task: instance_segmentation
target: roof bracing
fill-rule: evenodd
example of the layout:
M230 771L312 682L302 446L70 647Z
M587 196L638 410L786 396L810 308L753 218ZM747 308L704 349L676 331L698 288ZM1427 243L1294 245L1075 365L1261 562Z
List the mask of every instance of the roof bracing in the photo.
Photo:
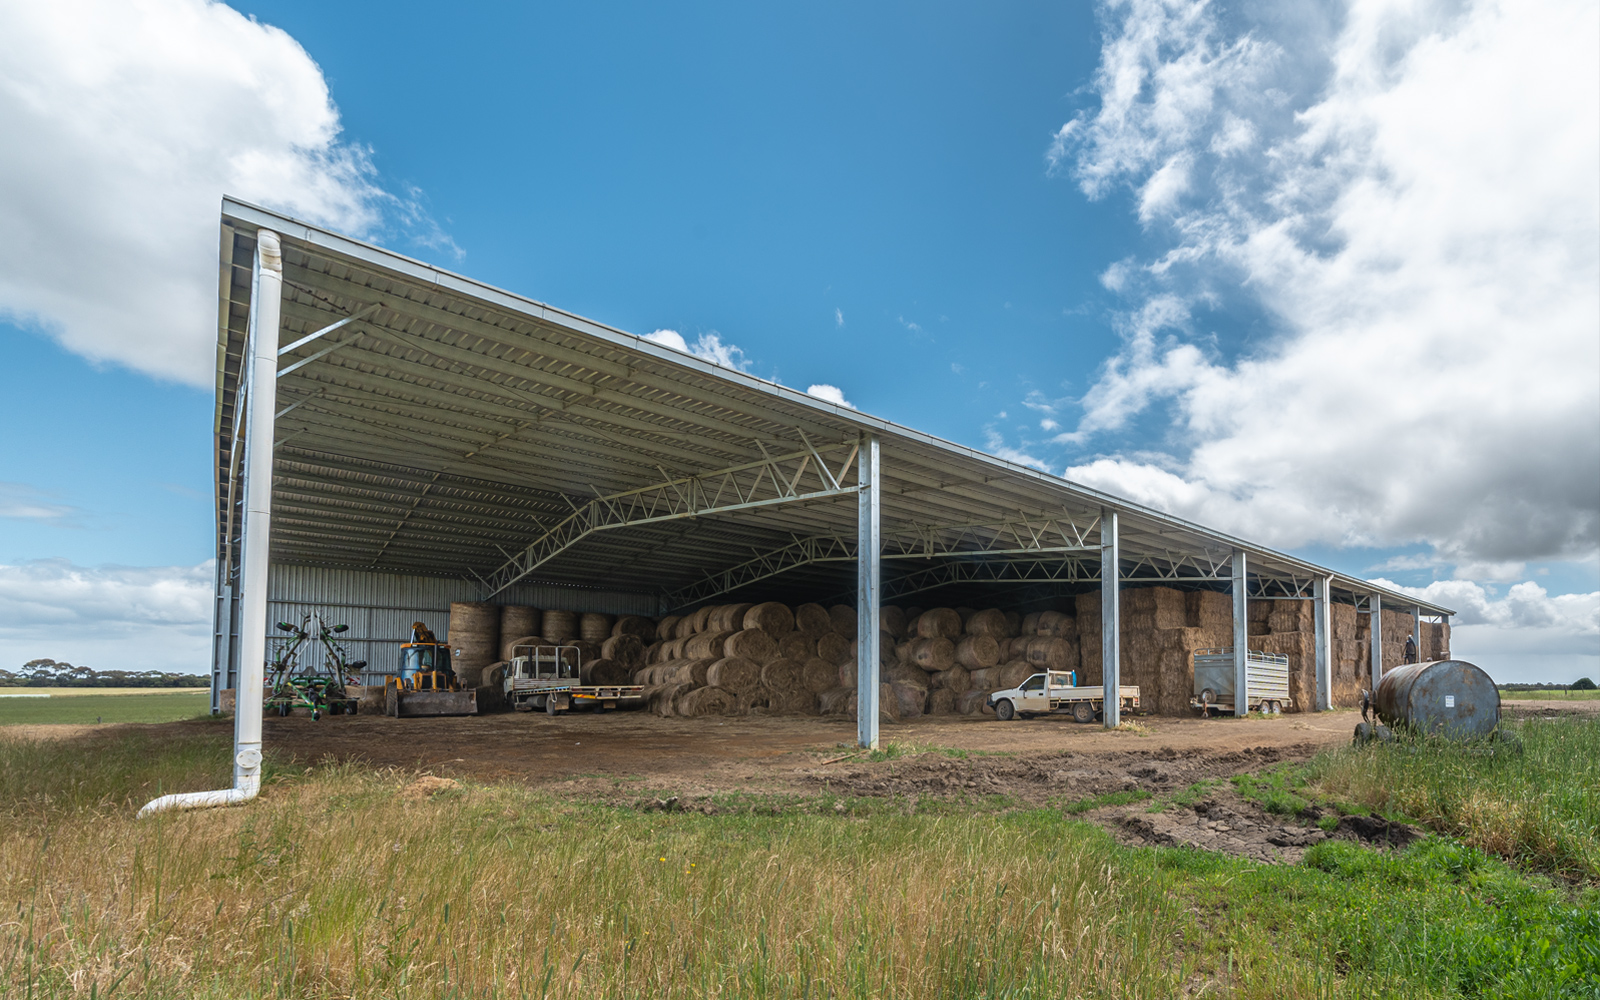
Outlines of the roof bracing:
M812 599L853 589L856 528L855 450L866 433L881 441L884 597L1018 588L1057 592L1097 585L1100 517L1109 509L1119 513L1122 575L1128 582L1211 588L1227 581L1232 550L1248 551L1253 596L1306 597L1315 579L1332 577L1335 598L1350 602L1378 593L1386 607L1449 611L1148 508L683 354L607 326L230 199L223 205L216 422L218 556L224 579L237 558L239 400L255 231L268 227L282 237L284 267L273 494L272 559L280 562L453 576L478 581L486 598L522 580L657 594L664 608L732 595Z

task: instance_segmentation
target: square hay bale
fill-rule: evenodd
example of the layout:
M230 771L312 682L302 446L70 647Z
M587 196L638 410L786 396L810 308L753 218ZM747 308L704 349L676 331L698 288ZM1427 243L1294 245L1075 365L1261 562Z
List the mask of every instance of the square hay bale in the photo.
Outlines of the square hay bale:
M1412 633L1413 619L1409 612L1393 611L1382 609L1383 627L1383 638L1385 643L1395 642L1403 646L1405 637Z
M1270 635L1272 631L1267 622L1263 620L1256 620L1253 618L1247 624L1248 635L1253 637Z
M1230 624L1232 620L1232 602L1231 595L1212 591L1199 591L1186 594L1185 599L1187 623L1190 627L1209 628Z
M1074 607L1080 635L1092 630L1098 632L1100 627L1100 594L1096 591L1076 595L1074 599Z
M1130 610L1125 607L1121 611L1120 617L1122 628L1125 633L1131 630L1139 632L1155 631L1156 627L1156 617L1153 612L1140 610Z
M1162 587L1152 587L1147 590L1152 595L1153 611L1155 619L1155 627L1161 629L1181 629L1189 626L1185 594L1172 588Z
M1333 639L1353 639L1357 636L1359 614L1356 608L1351 605L1332 603L1330 607Z
M1274 601L1246 601L1248 620L1253 623L1266 623L1274 605L1278 603Z
M1314 611L1313 602L1308 600L1294 601L1284 600L1271 602L1273 606L1268 618L1269 629L1274 633L1310 632L1314 630Z
M1359 666L1356 660L1335 658L1333 673L1333 690L1332 705L1341 708L1359 708L1359 699L1362 688Z
M1261 647L1262 651L1288 657L1290 697L1293 703L1293 711L1310 711L1315 705L1315 657L1314 634L1310 632L1294 632L1290 633L1276 633L1263 638Z
M1102 647L1097 633L1092 642L1080 636L1079 655L1078 684L1088 686L1103 684L1102 665Z

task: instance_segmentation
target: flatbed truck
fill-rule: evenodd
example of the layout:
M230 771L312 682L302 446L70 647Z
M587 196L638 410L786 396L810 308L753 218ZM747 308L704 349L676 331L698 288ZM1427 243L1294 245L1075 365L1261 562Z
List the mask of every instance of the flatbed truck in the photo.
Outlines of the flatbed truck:
M503 683L505 702L516 711L543 711L552 716L578 707L598 712L620 708L643 707L643 685L587 685L582 683L581 651L575 646L544 645L515 646Z
M1076 686L1075 671L1046 671L1031 676L1018 687L994 692L987 700L1000 721L1046 714L1068 714L1078 723L1091 723L1103 715L1105 693L1102 686ZM1118 687L1118 698L1123 711L1136 711L1140 705L1140 690L1138 686L1124 685Z

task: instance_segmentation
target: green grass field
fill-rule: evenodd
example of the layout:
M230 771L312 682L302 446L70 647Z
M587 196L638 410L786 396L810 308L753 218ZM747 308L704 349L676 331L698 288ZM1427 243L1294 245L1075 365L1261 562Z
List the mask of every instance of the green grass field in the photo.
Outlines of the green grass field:
M1500 690L1500 697L1505 700L1600 700L1600 690L1578 690L1514 691Z
M94 739L94 753L68 741L0 741L0 995L130 997L974 998L1113 997L1593 997L1600 989L1600 890L1593 879L1552 880L1538 857L1499 858L1456 837L1432 837L1394 854L1329 840L1295 866L1262 865L1191 849L1127 848L1065 809L975 810L892 801L801 800L718 815L648 812L563 798L512 784L459 784L427 794L408 775L344 766L268 770L263 798L247 807L133 820L132 811L152 794L224 783L230 750L225 723L170 732L132 731ZM1342 751L1241 788L1299 796L1368 795L1340 775L1378 768L1391 794L1437 797L1442 762L1478 785L1483 802L1569 797L1542 815L1555 824L1593 815L1595 792L1588 767L1554 772L1554 791L1522 787L1564 756L1591 753L1599 723L1559 719L1522 725L1527 763L1423 744Z
M135 693L54 695L47 698L21 697L0 697L0 726L30 724L154 723L175 721L209 713L209 695L204 692L150 692L146 689Z

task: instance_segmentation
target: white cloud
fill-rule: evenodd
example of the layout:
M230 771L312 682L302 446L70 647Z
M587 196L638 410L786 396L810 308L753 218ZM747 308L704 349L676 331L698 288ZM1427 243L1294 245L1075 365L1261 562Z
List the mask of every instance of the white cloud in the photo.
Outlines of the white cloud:
M1101 107L1062 128L1049 155L1094 198L1121 187L1167 247L1152 260L1113 264L1102 281L1133 299L1120 329L1125 343L1081 400L1083 419L1057 442L1081 445L1153 409L1169 416L1169 456L1155 461L1113 454L1072 464L1067 476L1278 546L1426 544L1460 571L1504 578L1529 560L1593 557L1600 540L1600 173L1600 8L1587 0L1442 3L1378 0L1351 3L1325 19L1301 9L1255 7L1261 21L1232 23L1205 2L1114 0L1103 8L1108 26L1096 85ZM1194 318L1218 303L1261 314L1271 334L1234 359L1220 356Z
M1007 445L1001 435L989 427L986 431L986 450L991 454L1002 459L1021 465L1029 466L1044 471L1049 471L1050 463L1029 453L1023 448L1014 448ZM999 417L1004 418L1006 414L1002 413Z
M834 404L851 409L857 408L845 399L841 389L829 384L812 384L806 390L807 394Z
M735 345L723 343L719 334L715 331L700 335L692 347L679 332L669 329L660 329L643 336L644 339L699 358L714 364L741 371L747 371L750 364L743 351Z
M51 495L28 484L0 481L0 518L41 521L59 521L77 512L77 508L57 502Z
M842 313L842 309L836 308L835 312L836 326L843 327L845 322Z
M192 567L80 567L60 558L0 566L0 664L11 670L32 659L44 657L107 669L161 669L198 673L209 671L209 641L215 568L211 561Z
M211 385L215 363L218 209L225 192L372 239L397 226L418 242L454 249L423 211L418 191L399 198L381 189L367 149L341 142L339 116L319 67L291 36L208 0L57 0L0 5L0 230L0 316L45 330L77 354L200 386Z

